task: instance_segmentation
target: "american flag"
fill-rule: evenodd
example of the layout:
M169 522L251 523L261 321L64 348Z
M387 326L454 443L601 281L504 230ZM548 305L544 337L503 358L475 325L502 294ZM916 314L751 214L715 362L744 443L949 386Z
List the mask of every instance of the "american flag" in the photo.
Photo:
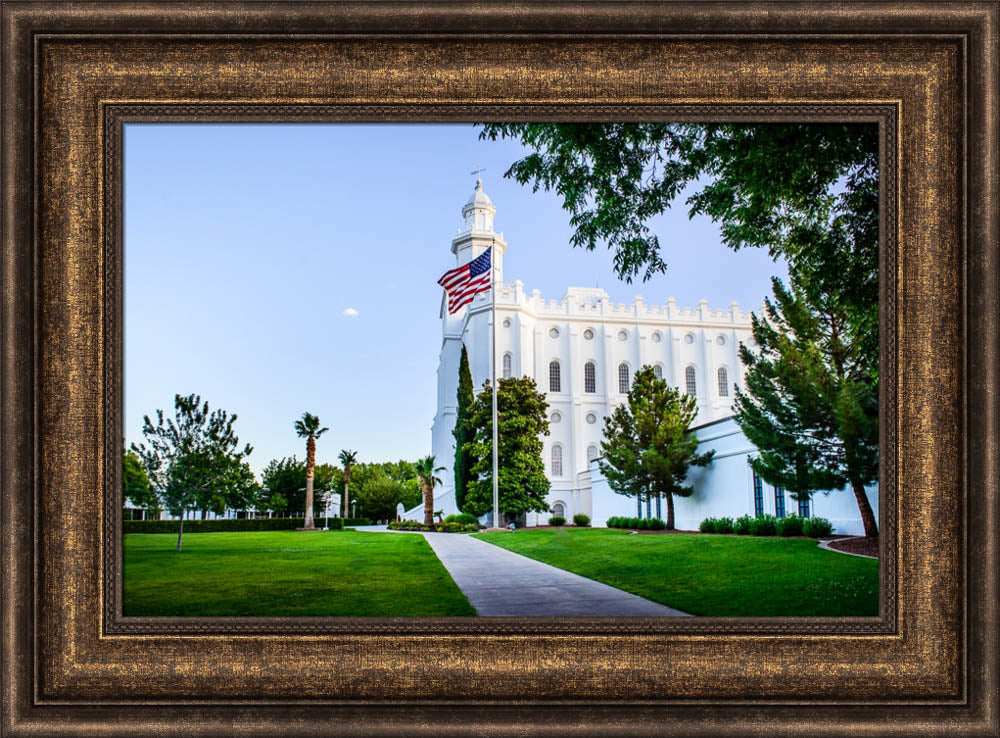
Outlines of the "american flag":
M463 306L471 302L475 295L490 289L491 265L491 247L485 252L468 263L448 271L437 282L446 289L448 300L448 312L453 313Z

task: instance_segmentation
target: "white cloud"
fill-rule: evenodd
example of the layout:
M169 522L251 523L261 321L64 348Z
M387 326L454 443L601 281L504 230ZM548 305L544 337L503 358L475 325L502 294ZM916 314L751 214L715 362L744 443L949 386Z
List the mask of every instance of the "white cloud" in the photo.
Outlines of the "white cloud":
M360 314L356 309L352 308L347 308L343 311L343 315L349 317L356 317Z

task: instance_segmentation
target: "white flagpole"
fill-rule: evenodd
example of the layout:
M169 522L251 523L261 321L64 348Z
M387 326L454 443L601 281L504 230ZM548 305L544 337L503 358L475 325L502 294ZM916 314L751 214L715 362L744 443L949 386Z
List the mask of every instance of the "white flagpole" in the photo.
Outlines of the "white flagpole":
M491 245L490 255L492 311L492 340L491 363L492 403L492 469L493 491L493 519L494 527L499 527L498 465L498 402L497 398L498 390L498 384L496 374L496 283L495 256L492 252Z

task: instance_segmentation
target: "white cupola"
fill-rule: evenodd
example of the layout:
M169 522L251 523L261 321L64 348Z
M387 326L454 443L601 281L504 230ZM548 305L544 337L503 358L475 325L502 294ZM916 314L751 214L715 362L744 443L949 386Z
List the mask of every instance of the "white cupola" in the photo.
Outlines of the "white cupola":
M463 208L462 212L465 222L465 231L492 233L496 210L489 197L483 190L481 179L477 179L476 188Z
M502 281L503 255L507 245L502 234L494 231L494 220L496 210L489 196L484 192L481 179L477 179L475 190L462 209L464 225L452 240L451 251L456 257L456 265L465 264L480 255L489 248L493 248L495 276Z

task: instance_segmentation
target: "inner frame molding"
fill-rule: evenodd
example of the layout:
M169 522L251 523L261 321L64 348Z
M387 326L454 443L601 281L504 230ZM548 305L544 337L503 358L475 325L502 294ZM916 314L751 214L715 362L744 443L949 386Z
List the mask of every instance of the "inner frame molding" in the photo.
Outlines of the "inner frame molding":
M896 205L898 104L783 104L774 102L760 105L639 104L623 105L473 105L305 105L101 103L104 113L104 324L105 448L122 448L124 283L123 182L124 125L135 123L312 123L475 122L492 121L779 122L799 121L875 123L880 128L880 241L880 405L886 418L880 430L880 611L877 617L805 618L780 617L768 618L486 618L345 618L190 618L122 617L122 537L121 463L112 453L105 456L104 482L103 633L107 635L195 634L199 635L383 633L390 634L633 634L892 634L897 632L896 443L896 354L897 234Z
M608 732L700 731L739 735L848 730L982 734L997 730L997 294L997 7L992 3L938 9L923 5L853 6L606 4L493 8L462 4L112 5L102 7L3 3L3 218L2 526L3 734L104 732L273 735L342 732ZM892 511L882 504L882 613L873 619L695 622L690 630L635 632L627 622L532 623L456 622L453 629L373 622L195 622L191 632L184 623L119 617L114 545L117 483L110 444L120 443L120 252L120 192L112 175L120 163L120 126L126 120L190 119L330 119L331 112L361 120L477 120L568 115L576 118L762 120L860 117L879 121L882 133L881 350L883 413L881 490L895 483Z

